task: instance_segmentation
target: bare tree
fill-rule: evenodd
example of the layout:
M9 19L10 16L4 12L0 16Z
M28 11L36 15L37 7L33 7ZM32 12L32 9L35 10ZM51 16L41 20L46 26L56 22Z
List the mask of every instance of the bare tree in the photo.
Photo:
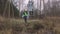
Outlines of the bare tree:
M8 16L10 19L10 4L11 0L9 0L10 2L9 3L9 7Z
M41 13L41 0L40 1L40 15Z
M42 0L43 2L43 8L44 6L42 14L45 14L44 16L46 16L45 5L45 1L43 0Z
M3 13L3 17L5 17L5 15L8 3L8 0L7 0L5 6Z
M19 18L20 16L20 4L21 4L20 0L19 1Z
M13 4L12 6L14 0L11 0L11 2L12 4L11 3L12 9L12 17L14 17L14 13Z

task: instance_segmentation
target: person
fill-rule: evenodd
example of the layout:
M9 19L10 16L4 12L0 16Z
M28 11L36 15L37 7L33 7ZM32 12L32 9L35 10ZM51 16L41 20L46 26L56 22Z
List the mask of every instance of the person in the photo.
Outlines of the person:
M27 11L24 11L22 16L25 22L26 23L27 23L27 19L28 15Z

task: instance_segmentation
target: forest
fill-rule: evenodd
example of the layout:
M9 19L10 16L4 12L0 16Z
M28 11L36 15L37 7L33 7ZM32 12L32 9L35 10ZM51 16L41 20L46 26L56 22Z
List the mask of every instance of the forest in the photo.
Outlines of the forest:
M44 12L44 14L41 14L41 11L42 10L37 10L42 8L38 8L37 9L33 11L35 11L35 16L31 18L33 18L35 19L28 19L26 24L23 19L23 17L22 19L19 13L19 11L16 7L16 5L15 7L12 0L11 1L10 3L10 0L0 0L0 34L60 34L60 0L59 1L55 0L52 1L52 2L49 0L47 1L49 2L45 3L44 0L40 0L39 4L40 2L40 7L41 7L41 1L43 1L44 10L43 8L42 12ZM37 15L38 13L37 12L39 11L40 12L39 15ZM39 0L37 0L37 1L38 1ZM39 7L39 6L38 5L38 7ZM36 18L34 18L34 17L35 17Z

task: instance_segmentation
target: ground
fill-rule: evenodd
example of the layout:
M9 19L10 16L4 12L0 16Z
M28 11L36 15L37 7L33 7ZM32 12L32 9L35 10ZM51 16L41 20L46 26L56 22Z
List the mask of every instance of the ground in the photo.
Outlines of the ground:
M49 33L54 34L55 33L56 34L60 34L60 17L46 17L43 19L34 19L28 20L28 23L24 23L24 20L22 19L9 18L8 20L8 18L0 17L0 34L30 34L28 33L33 34L49 34L47 33L51 34Z

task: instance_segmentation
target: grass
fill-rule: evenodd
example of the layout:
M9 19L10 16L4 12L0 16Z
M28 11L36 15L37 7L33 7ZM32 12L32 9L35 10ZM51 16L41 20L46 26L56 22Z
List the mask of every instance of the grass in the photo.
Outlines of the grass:
M0 34L5 34L3 33L8 34L25 34L29 33L27 34L31 33L32 34L32 33L36 34L37 33L38 34L50 32L57 33L55 34L60 34L60 17L47 17L43 19L37 20L39 19L35 20L36 19L32 20L28 20L28 23L26 25L23 20L24 19L16 19L12 18L8 19L9 18L0 17Z

